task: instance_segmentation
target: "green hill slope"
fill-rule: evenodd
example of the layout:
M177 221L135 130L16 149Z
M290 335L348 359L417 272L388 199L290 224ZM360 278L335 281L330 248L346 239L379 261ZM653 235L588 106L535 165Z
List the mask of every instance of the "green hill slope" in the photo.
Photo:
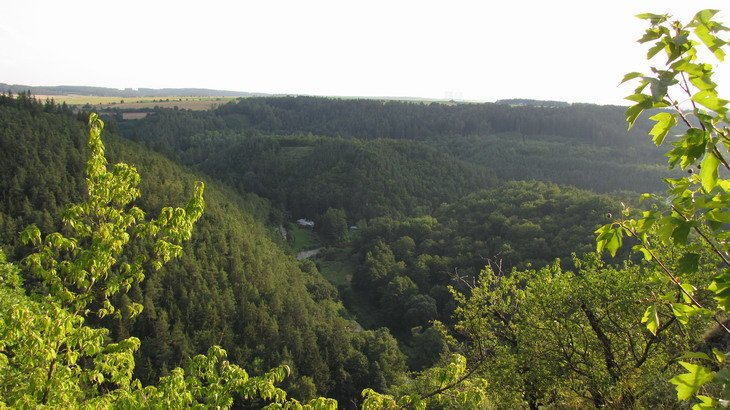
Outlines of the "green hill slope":
M303 272L298 263L278 246L271 231L262 223L269 211L266 201L252 195L241 197L208 183L205 214L196 226L192 241L185 245L185 256L156 273L149 273L141 288L132 288L127 296L146 307L138 318L100 323L111 328L116 337L134 335L143 340L138 359L138 376L147 383L213 344L219 344L229 351L232 360L255 372L283 363L290 364L295 374L289 387L296 397L307 398L317 391L348 403L366 386L386 386L404 369L403 359L393 338L388 333L373 331L353 332L355 324L340 317L341 304L335 290L308 264ZM60 228L60 216L63 205L79 199L83 191L83 166L85 159L85 128L82 122L52 106L45 106L23 99L15 101L4 98L0 102L0 188L0 243L13 259L20 259L27 250L17 244L17 232L28 223L35 222L45 232ZM142 175L142 199L139 205L145 210L156 209L163 203L182 203L197 176L163 158L119 138L109 137L107 141L110 162L123 161L135 165Z
M330 208L345 209L351 221L383 215L397 216L412 213L420 208L430 210L445 202L449 202L477 189L493 186L497 180L490 170L467 163L418 141L383 139L349 139L301 135L281 136L262 135L256 130L242 131L229 129L222 119L211 114L186 112L162 111L142 122L120 124L124 135L217 179L241 192L256 192L295 217L316 218Z

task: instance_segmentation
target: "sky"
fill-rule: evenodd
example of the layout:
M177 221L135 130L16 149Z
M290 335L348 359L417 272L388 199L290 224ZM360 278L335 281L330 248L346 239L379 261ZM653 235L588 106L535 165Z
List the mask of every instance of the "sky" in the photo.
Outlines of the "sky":
M309 0L283 1L182 1L138 0L113 1L3 0L0 28L0 82L27 85L82 85L121 88L144 88L191 87L280 94L381 97L411 97L487 101L509 98L526 98L627 105L622 98L631 93L631 86L617 86L626 72L648 70L646 47L636 43L646 24L632 16L642 12L668 13L684 21L702 8L720 9L718 18L730 27L729 0L554 0L410 1L406 0L330 1ZM718 65L716 82L730 86L730 65Z

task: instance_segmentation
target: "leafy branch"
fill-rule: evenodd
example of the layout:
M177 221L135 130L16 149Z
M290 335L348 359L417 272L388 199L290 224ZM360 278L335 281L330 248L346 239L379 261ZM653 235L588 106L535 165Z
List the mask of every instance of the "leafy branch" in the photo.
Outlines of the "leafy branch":
M670 307L674 318L686 326L690 317L697 314L710 315L721 329L730 335L730 328L724 323L730 304L730 262L727 225L730 221L730 180L721 177L721 171L730 171L727 155L730 144L728 124L728 101L718 96L717 85L713 80L713 65L700 60L701 51L708 51L720 63L726 56L728 28L713 19L718 10L701 10L686 24L670 20L670 16L646 13L636 16L649 22L649 26L639 43L653 43L646 55L649 60L663 52L666 60L660 68L651 67L651 76L636 72L627 74L622 82L639 80L634 93L626 98L634 103L625 113L630 129L644 110L661 110L649 118L655 123L649 134L656 145L661 147L670 132L678 130L680 121L684 128L674 139L667 155L669 168L677 167L688 172L686 177L665 179L668 189L666 198L644 194L641 199L656 198L659 204L652 209L643 211L638 218L631 218L631 209L624 210L623 219L605 225L597 230L597 251L608 250L612 257L622 245L624 236L635 237L639 242L633 249L642 253L647 261L653 261L682 295L683 304L665 299L658 301ZM703 385L712 381L724 383L718 375L701 365L679 362L689 373L672 378L680 399L685 400L695 395ZM706 305L697 298L696 288L688 283L685 278L698 272L701 252L716 256L713 282L703 286L714 295L715 306ZM651 241L674 247L681 252L677 273L651 249ZM646 309L643 321L654 335L660 327L657 302ZM676 89L688 99L682 102L670 96L671 89ZM698 396L703 406L719 402L707 396ZM692 358L696 359L705 354L695 354Z

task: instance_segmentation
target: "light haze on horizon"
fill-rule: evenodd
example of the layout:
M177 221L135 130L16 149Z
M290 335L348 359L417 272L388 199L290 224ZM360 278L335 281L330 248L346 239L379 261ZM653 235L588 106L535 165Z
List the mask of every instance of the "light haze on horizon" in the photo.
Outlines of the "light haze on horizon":
M707 8L719 9L718 19L730 26L726 0L654 0L632 1L517 0L498 2L369 1L365 2L327 1L124 1L74 1L10 0L3 3L4 15L0 22L0 82L27 85L81 85L120 88L202 88L280 94L380 97L410 97L488 101L509 98L544 99L605 104L626 104L622 98L631 92L631 86L617 87L624 73L647 70L646 47L635 43L647 25L633 16L641 12L668 13L686 22L696 11ZM721 86L730 83L730 67L719 65L716 80Z

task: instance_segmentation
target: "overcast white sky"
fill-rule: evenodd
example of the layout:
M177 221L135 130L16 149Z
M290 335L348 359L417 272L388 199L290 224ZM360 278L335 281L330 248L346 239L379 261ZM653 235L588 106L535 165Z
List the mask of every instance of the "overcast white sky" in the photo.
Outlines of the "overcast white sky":
M526 0L440 1L262 1L111 1L3 0L0 24L0 82L30 85L85 85L124 88L195 87L256 92L344 96L402 96L490 101L506 98L556 99L572 102L620 103L631 87L616 87L625 72L646 70L645 49L634 42L643 32L644 24L632 16L642 12L669 13L684 19L702 8L721 9L720 19L729 25L728 0ZM730 62L717 70L720 84L730 82Z

